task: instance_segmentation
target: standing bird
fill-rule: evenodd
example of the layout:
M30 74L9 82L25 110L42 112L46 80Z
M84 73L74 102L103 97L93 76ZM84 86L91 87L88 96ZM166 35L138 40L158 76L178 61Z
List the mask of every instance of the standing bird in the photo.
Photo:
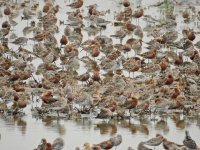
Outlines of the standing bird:
M75 2L68 5L66 5L72 8L79 8L83 6L83 0L79 0Z
M44 103L47 104L51 104L56 102L57 101L59 100L55 98L54 99L51 91L46 91L42 96L41 98Z
M122 136L120 134L115 137L110 138L110 142L111 140L113 142L113 146L115 146L116 147L115 150L117 149L117 146L121 144L122 142Z
M64 142L62 138L56 138L53 142L52 146L53 150L62 150L64 146Z
M183 63L183 56L180 52L179 55L178 54L175 58L174 64L177 65L182 65Z
M7 6L4 10L4 14L7 16L9 16L11 13L11 9L8 7Z
M12 42L13 44L20 45L20 46L25 45L28 41L29 40L25 37L19 37L13 41Z
M193 149L196 149L197 147L196 142L190 137L189 133L190 132L186 130L185 133L185 140L184 138L183 143L189 150Z
M83 85L83 81L84 82L88 83L88 81L90 77L90 75L88 71L86 73L82 74L79 76L78 75L78 80L82 82Z
M154 146L154 147L159 145L163 142L164 138L162 135L158 134L156 134L156 137L152 138L145 142L144 143L145 145Z
M61 45L66 45L68 42L68 40L66 36L64 35L62 35L62 38L60 40L61 47L63 46Z
M168 74L166 78L165 79L165 83L163 84L168 85L169 85L173 83L174 79L173 75L172 74Z
M140 55L145 58L148 59L148 63L149 61L149 59L154 59L156 57L157 49L152 49L152 50L145 52L141 54Z
M138 103L138 101L135 97L131 97L133 98L129 99L126 101L125 102L122 106L123 107L126 109L129 109L130 117L131 115L131 109L137 108L136 107Z

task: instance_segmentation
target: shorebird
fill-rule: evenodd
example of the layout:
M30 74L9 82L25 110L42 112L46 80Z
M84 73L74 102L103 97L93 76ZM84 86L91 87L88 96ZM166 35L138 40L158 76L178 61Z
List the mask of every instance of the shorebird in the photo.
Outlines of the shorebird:
M94 144L94 146L100 146L102 150L103 149L107 149L106 150L113 148L114 144L111 140L106 140L108 141L104 141L98 144Z
M19 37L17 38L12 42L11 43L22 46L26 44L27 44L28 40L26 37Z
M114 137L110 138L110 142L111 140L113 142L113 146L115 146L116 147L115 150L117 149L117 146L121 144L122 142L122 135L118 134L120 135L118 135Z
M100 112L97 116L97 118L104 119L111 118L113 114L111 110L108 108L101 108Z
M132 21L127 21L125 25L125 26L128 31L132 32L138 27L130 22Z
M68 40L66 36L64 35L62 35L62 38L60 40L61 47L63 46L61 45L66 45L68 42Z
M123 0L123 6L125 7L129 7L130 5L130 1L128 0Z
M188 30L184 29L182 30L183 36L184 36L191 41L193 41L196 37L195 32L193 31Z
M180 89L178 88L180 87L175 87L172 92L171 94L171 98L174 99L176 99L181 93Z
M183 57L182 53L179 53L175 58L174 64L177 65L182 65L183 63Z
M99 72L95 71L94 72L94 73L91 78L92 78L93 81L96 81L100 83L101 85L103 83L100 76Z
M114 37L120 39L120 43L122 43L123 38L127 35L126 34L125 30L121 28L121 29L116 31L115 35L111 35L111 37Z
M185 150L187 149L183 146L185 145L182 145L169 141L165 138L163 140L163 148L166 150Z
M47 141L44 137L41 141L41 143L37 146L36 150L45 150L46 148Z
M18 99L17 104L18 108L19 108L23 110L27 105L27 99L25 94L21 94L19 97L19 101Z
M160 65L161 69L161 72L165 71L169 65L169 61L168 58L164 57L161 61L159 65Z
M77 1L66 6L68 6L72 8L79 8L83 6L83 0L77 0Z
M138 101L135 97L131 97L129 100L128 98L126 102L125 100L125 103L121 106L125 108L125 109L129 109L130 117L131 115L131 109L137 108L136 107L138 103Z
M173 83L174 82L174 78L172 74L168 74L166 78L165 79L164 83L165 85L169 85Z
M53 142L52 146L52 150L62 150L64 146L64 142L62 138L56 138Z
M56 102L57 101L59 100L55 98L54 99L51 91L47 91L45 92L44 93L41 98L44 103L47 104L52 104Z
M152 50L145 52L141 54L139 54L143 57L148 59L148 63L149 61L149 59L154 59L156 57L157 49L152 49Z
M24 16L21 17L22 20L27 20L27 21L32 18L35 14L36 13L34 13L27 8L24 8L23 13Z
M82 82L83 85L83 81L84 82L88 83L88 81L90 77L90 75L88 71L86 73L82 74L79 76L78 75L78 80Z
M139 18L143 16L144 15L144 11L143 8L138 8L134 11L132 16L137 19L138 19L137 21L139 25L139 19Z
M187 129L185 132L185 139L183 140L183 144L190 150L196 149L197 147L196 142L190 137L189 132Z
M150 139L144 142L145 145L154 146L154 147L160 145L163 141L164 137L161 135L160 134L156 134L156 137Z

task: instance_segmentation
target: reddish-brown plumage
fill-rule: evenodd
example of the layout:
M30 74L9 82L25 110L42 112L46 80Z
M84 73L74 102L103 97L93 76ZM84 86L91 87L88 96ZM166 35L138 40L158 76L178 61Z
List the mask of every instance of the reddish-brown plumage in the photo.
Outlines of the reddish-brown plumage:
M47 13L49 11L50 7L49 5L44 5L43 10L44 13Z
M127 21L125 25L125 26L127 30L132 32L133 31L138 27L130 22L132 21Z
M153 49L153 50L148 51L141 54L141 56L148 59L152 59L156 57L156 55L157 49Z
M90 77L90 76L89 72L87 72L83 74L78 77L78 80L83 81L81 82L88 81Z
M72 3L66 6L69 6L73 8L79 8L83 6L83 0L79 0L76 2Z
M136 107L138 103L138 101L135 97L131 97L131 99L129 99L122 105L127 109L132 109Z
M181 53L178 53L180 54L175 57L175 61L174 64L178 65L182 65L183 63L183 57Z
M68 40L66 36L64 34L60 40L60 44L62 45L66 45L68 42Z
M97 45L92 51L92 55L91 53L92 57L98 57L100 53L99 48Z
M21 109L25 108L27 105L27 101L22 99L19 99L17 102L17 106Z
M19 79L20 77L19 73L17 72L19 71L16 71L12 73L11 74L9 78L10 81L15 81Z
M92 78L93 81L96 81L102 84L102 82L101 78L99 74L99 72L94 72L94 73L91 78Z
M141 67L141 60L136 60L136 61L131 70L134 72L139 70Z
M187 35L187 38L191 41L192 41L196 38L195 33L196 32L190 31L189 31Z
M155 39L158 43L163 44L165 44L167 42L167 38L164 36L160 36L162 37L159 37Z
M130 44L126 44L123 46L123 50L126 52L132 51L131 50L131 45Z
M137 9L133 14L133 17L138 18L142 17L144 14L144 10L141 8Z
M165 85L169 85L173 83L174 79L174 77L170 74L169 74L166 79L165 81Z
M189 55L190 55L190 59L193 60L194 59L196 54L198 54L198 51L196 50L192 51L191 51Z
M18 83L14 83L13 88L16 92L21 92L25 91L25 88L21 85Z
M43 102L47 104L51 104L59 100L56 100L58 99L53 98L52 92L50 91L46 91L42 96L41 98Z
M62 77L58 74L54 74L56 75L52 77L48 80L51 82L57 84L60 82L61 78Z
M159 64L161 68L161 71L165 71L167 69L169 60L167 59L169 58L163 58L160 64Z
M11 13L11 9L8 7L7 6L4 10L4 14L6 15L10 15Z
M14 97L14 101L18 101L19 100L19 96L16 91L15 93L14 91L13 95Z
M130 1L128 0L124 0L123 3L124 8L125 7L129 7L130 5Z
M100 143L95 145L95 146L99 146L103 149L107 149L105 150L111 149L114 145L112 141L110 140L106 140L108 141L104 141Z
M51 143L47 143L46 145L46 149L44 150L53 150L52 145Z
M176 89L175 87L171 96L172 99L176 99L180 94L181 93L179 89L179 88L176 87Z

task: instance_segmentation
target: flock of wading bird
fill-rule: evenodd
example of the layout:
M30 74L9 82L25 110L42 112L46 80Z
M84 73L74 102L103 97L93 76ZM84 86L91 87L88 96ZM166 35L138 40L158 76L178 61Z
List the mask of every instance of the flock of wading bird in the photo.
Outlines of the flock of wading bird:
M144 142L140 142L137 147L137 150L153 150L150 148L145 146L155 147L154 148L162 144L164 149L167 150L188 150L186 149L193 150L199 150L198 146L197 146L195 141L191 138L188 131L186 129L185 133L185 137L183 141L183 145L178 144L174 142L170 141L165 138L160 134L156 134L156 137L150 139ZM84 146L84 150L99 150L106 149L104 150L112 149L114 146L116 150L118 148L116 147L122 143L122 135L119 134L114 137L112 137L108 140L101 142L92 146L88 143L85 143ZM42 139L41 142L41 144L34 150L60 150L63 148L64 144L64 143L63 139L59 138L58 138L54 140L53 144L49 143L48 143L46 139ZM133 148L129 147L128 146L128 150L134 150ZM79 146L74 149L76 150L80 150ZM125 148L123 149L125 150Z
M112 13L112 8L101 11L97 4L92 1L86 6L83 0L78 0L74 2L64 2L67 8L72 11L62 14L68 21L63 21L59 11L64 11L57 1L51 0L44 0L42 5L35 1L31 1L27 0L14 2L10 0L0 1L0 17L6 20L1 22L0 37L0 110L5 115L17 115L24 114L23 109L29 104L37 103L35 107L32 106L30 111L34 114L40 116L51 115L56 114L57 117L76 117L85 114L92 114L92 117L103 119L125 119L137 116L144 116L153 113L169 113L175 111L183 113L183 115L191 115L199 113L200 99L200 55L199 51L200 47L200 41L198 41L200 13L198 6L186 4L182 2L168 0L160 1L147 7L143 7L139 4L136 8L130 0L113 1L113 3L119 3L120 10ZM164 148L168 150L198 149L186 130L186 135L183 142L184 146L169 141L160 134L146 142L141 142L138 146L138 150L150 149L144 145L156 146L162 143ZM85 145L85 150L96 149L109 149L118 145L122 142L122 137L119 135L92 147L87 142ZM58 140L53 144L48 143L45 139L42 139L42 144L35 149L42 150L61 149L63 144L62 140ZM18 36L15 31L18 25L19 19L27 25L22 30L23 36ZM147 11L153 7L162 9L160 16L151 16ZM108 31L107 26L115 30L115 34L109 35L104 35L104 31ZM104 16L108 16L114 14L114 20L106 20ZM175 12L178 7L183 7L182 11ZM181 25L186 26L181 29L182 33L177 29ZM79 73L79 69L87 71L84 73ZM138 24L142 20L146 26ZM83 33L87 33L88 39L85 38ZM58 142L59 148L54 148ZM32 47L27 46L31 41Z

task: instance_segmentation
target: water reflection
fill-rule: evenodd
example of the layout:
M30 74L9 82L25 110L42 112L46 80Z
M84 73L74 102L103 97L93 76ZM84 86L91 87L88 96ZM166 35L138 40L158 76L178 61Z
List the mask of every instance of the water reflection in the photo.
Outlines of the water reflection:
M62 136L66 134L66 129L64 125L65 124L60 123L63 122L59 119L51 117L45 117L41 119L44 126L48 127L50 131L52 127L56 132L58 132L60 136Z
M73 142L73 140L68 136L74 135L72 136L80 135L80 134L87 138L84 140L78 138L77 141L96 143L110 137L112 137L120 133L121 133L123 138L131 139L137 135L137 139L134 138L137 144L138 142L143 141L149 137L155 136L155 133L159 133L166 137L171 137L173 140L173 132L177 132L176 135L182 137L180 140L184 138L184 133L185 129L194 128L194 131L190 131L194 138L194 132L199 130L200 118L198 114L196 117L190 117L186 119L180 113L175 113L171 115L159 116L157 121L151 121L150 117L136 118L124 120L112 120L106 121L97 119L93 119L89 117L74 119L57 119L54 117L43 117L39 118L23 117L11 116L5 117L2 113L1 116L0 123L3 124L3 128L7 130L13 131L16 127L20 134L15 132L17 136L24 136L28 138L34 138L28 134L27 130L33 130L36 126L41 129L37 132L37 137L41 138L45 137L49 138L48 141L53 141L53 138L56 136L60 136L64 139L67 139L66 144L67 147L74 148L78 146L77 142ZM124 147L126 145L132 146L130 142L124 140L119 147L119 149ZM53 133L46 133L46 137L41 130L44 130L41 127L45 127L47 132L52 130L55 136L50 135ZM37 121L38 123L36 125L30 124L31 128L27 128L27 121L32 122ZM1 131L1 137L5 136L6 133ZM94 139L94 134L97 136ZM196 126L197 124L198 128Z
M115 122L99 122L101 123L97 123L94 128L94 130L99 130L100 132L100 134L106 134L113 135L117 133L117 128L116 124L113 123Z
M5 127L10 129L8 130L13 130L15 126L16 128L17 126L17 128L21 133L22 135L26 135L27 123L25 119L17 116L5 116L4 114L0 114L0 117L3 122L6 126Z

